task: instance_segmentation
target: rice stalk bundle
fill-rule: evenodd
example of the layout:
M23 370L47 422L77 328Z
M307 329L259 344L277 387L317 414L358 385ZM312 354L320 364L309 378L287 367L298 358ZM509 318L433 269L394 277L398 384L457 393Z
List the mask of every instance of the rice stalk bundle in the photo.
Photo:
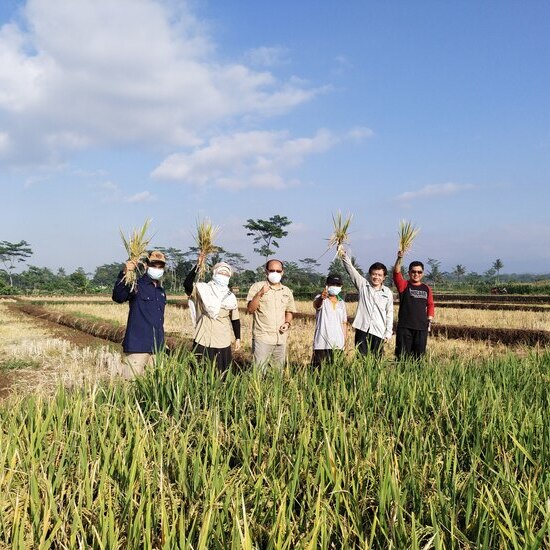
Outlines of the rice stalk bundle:
M131 271L129 269L124 275L122 282L127 285L134 291L137 285L138 275L143 275L140 268L147 256L147 248L151 240L147 233L151 220L148 218L140 229L134 229L127 238L120 228L120 233L123 243L128 255L128 260L133 261L136 265L136 269Z
M332 216L334 228L333 232L329 239L329 248L335 246L337 250L336 255L340 257L343 255L343 245L349 243L349 228L353 215L348 215L348 217L344 219L341 212L339 210L337 214Z
M198 264L198 279L203 280L207 271L207 260L208 256L218 251L219 247L214 244L214 241L218 235L221 227L213 225L211 221L207 219L201 221L197 221L195 241L200 252Z
M420 230L409 221L401 220L399 229L398 233L399 249L403 254L407 252L411 248L414 241Z

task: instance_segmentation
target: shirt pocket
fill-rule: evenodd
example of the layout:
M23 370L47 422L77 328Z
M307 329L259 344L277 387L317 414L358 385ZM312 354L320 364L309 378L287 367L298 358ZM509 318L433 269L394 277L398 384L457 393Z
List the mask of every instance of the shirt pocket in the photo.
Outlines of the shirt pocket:
M140 288L138 293L137 294L137 298L141 303L146 304L150 302L153 302L155 299L154 293L150 292L150 289L146 288Z
M281 293L281 294L278 298L278 300L277 305L282 308L286 309L288 305L290 302L290 297L289 295L285 293Z

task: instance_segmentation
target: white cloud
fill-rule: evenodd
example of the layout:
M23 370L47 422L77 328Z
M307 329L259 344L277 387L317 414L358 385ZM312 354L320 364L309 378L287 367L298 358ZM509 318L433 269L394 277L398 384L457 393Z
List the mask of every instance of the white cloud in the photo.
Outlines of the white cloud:
M96 190L98 196L103 203L135 203L152 202L157 200L156 196L148 191L143 191L135 193L131 195L125 195L119 185L110 180L106 180L99 183L93 184L91 187Z
M288 57L289 53L288 49L281 47L264 47L266 46L252 49L247 51L244 58L246 63L255 66L272 67L288 63Z
M132 203L151 202L155 200L157 198L148 191L143 191L135 194L126 198L124 202Z
M24 189L29 189L32 187L42 183L45 181L48 181L49 178L46 176L36 176L32 177L29 177L25 180L23 185Z
M347 135L352 140L360 141L366 138L370 138L374 137L374 133L372 129L365 127L355 127L350 130Z
M223 188L236 190L250 187L280 189L299 183L293 179L285 179L285 173L301 164L307 156L322 153L341 141L326 130L320 130L311 138L291 138L284 132L255 131L239 133L213 138L208 144L189 153L177 153L166 158L152 173L152 178L178 181L196 186L211 185Z
M8 23L0 28L0 123L14 143L12 162L30 163L58 157L66 151L97 146L140 143L157 148L198 146L205 132L221 123L247 117L268 116L285 112L320 93L296 79L281 83L271 72L253 70L239 63L222 63L217 60L215 45L202 24L196 20L183 3L148 0L82 0L71 2L64 0L28 0L22 12L23 24ZM274 63L283 50L259 48L256 55Z
M116 184L111 181L107 181L100 183L97 187L105 191L119 192L119 188Z
M334 70L335 74L342 74L349 71L349 70L353 69L353 65L346 56L340 55L335 57L336 66Z
M463 191L474 189L476 187L471 184L458 184L450 182L440 184L433 184L427 185L416 191L410 191L402 193L395 198L396 200L405 202L422 198L429 198L453 195Z
M4 155L5 153L6 155L9 150L10 146L10 139L9 135L5 132L0 132L0 156Z

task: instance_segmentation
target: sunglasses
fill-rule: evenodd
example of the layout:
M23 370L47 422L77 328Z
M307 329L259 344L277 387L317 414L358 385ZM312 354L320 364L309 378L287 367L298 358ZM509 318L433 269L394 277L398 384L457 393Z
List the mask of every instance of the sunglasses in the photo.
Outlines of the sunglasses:
M410 273L415 274L421 274L424 272L420 270L411 270Z
M280 270L275 270L271 269L267 271L270 273L281 273L284 271Z

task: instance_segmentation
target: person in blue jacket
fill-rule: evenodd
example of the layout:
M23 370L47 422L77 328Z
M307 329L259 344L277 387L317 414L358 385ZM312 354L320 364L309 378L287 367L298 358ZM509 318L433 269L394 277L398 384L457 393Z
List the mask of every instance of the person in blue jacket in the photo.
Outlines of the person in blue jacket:
M126 330L123 345L126 367L124 374L127 378L143 374L146 366L152 363L153 354L164 347L164 316L166 301L166 294L159 280L163 277L166 260L163 253L159 251L153 251L148 255L145 274L138 279L134 290L122 280L127 271L135 270L137 266L134 261L127 261L123 269L119 274L113 290L112 299L118 303L129 302L129 311Z

